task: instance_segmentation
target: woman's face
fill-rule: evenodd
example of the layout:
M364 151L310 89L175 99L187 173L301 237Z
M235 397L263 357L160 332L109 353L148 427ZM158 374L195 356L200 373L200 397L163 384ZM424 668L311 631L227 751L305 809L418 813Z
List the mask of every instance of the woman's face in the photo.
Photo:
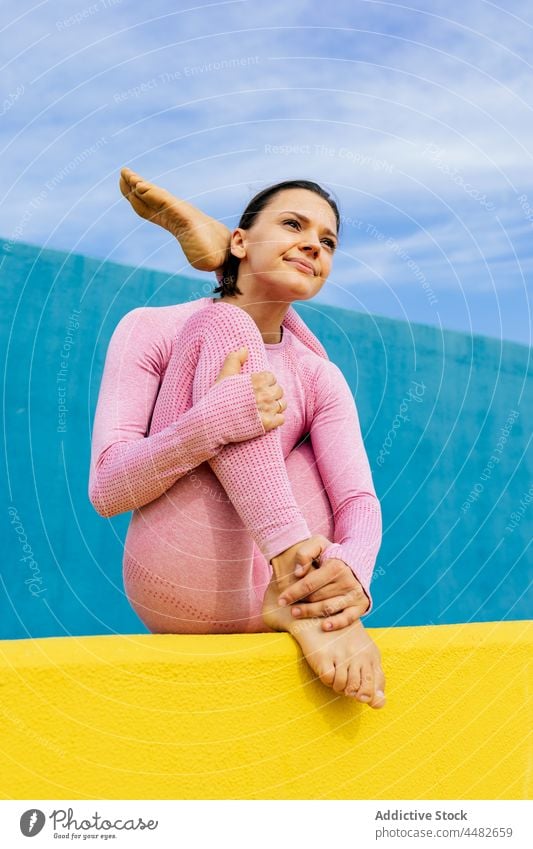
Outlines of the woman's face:
M239 259L238 287L255 297L276 301L308 300L319 292L329 275L337 242L335 214L327 201L313 192L303 189L288 189L277 193L255 219L253 226L246 230L239 228L233 232L231 250Z

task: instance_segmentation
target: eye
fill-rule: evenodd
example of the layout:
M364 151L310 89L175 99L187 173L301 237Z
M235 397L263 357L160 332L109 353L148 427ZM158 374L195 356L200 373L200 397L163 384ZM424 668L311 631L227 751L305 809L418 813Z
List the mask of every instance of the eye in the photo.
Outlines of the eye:
M301 230L301 223L296 219L287 219L282 222L284 226L285 225L296 226L292 229ZM333 252L336 248L336 242L328 237L322 240L322 243L326 245L329 250Z

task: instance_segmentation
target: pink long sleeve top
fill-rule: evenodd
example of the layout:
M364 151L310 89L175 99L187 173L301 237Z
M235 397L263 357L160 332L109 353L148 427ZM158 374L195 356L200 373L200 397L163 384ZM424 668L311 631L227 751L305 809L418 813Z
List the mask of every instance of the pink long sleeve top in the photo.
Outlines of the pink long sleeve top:
M97 512L106 517L142 507L161 496L182 476L214 456L228 443L257 438L265 433L256 405L250 374L235 375L214 385L201 399L164 430L149 436L152 413L171 353L172 340L190 315L212 303L212 298L202 298L192 302L166 307L141 307L125 315L115 329L108 348L93 427L89 496ZM317 464L333 512L335 532L333 543L323 552L322 559L337 557L349 566L362 585L372 605L370 583L381 540L381 514L362 437L354 398L340 369L330 361L320 343L291 306L283 322L283 338L279 344L265 344L268 362L283 390L287 406L284 423L279 429L285 459L308 432ZM302 539L301 521L297 527L285 529L282 541L274 528L276 554ZM270 540L256 541L263 552L270 552Z

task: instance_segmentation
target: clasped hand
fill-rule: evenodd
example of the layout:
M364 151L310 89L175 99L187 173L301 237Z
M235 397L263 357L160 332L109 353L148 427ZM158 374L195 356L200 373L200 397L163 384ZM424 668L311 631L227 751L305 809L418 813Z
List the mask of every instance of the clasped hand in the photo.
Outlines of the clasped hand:
M282 582L286 585L278 599L279 605L292 605L292 615L296 618L301 619L321 617L323 630L329 631L341 629L357 621L368 609L370 602L362 586L348 565L341 560L334 558L327 559L317 568L313 568L313 559L316 563L320 555L330 543L324 536L316 535L293 547L294 571L295 581L287 585L287 579Z

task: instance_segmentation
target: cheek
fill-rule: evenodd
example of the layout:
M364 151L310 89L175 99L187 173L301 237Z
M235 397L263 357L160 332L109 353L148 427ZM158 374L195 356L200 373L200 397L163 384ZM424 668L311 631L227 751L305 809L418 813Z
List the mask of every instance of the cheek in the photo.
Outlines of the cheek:
M323 275L325 277L329 276L333 263L333 257L328 254L323 257L322 261L322 265Z
M276 237L272 239L271 245L272 251L279 254L287 251L299 242L292 233L288 232L289 233L276 234Z

